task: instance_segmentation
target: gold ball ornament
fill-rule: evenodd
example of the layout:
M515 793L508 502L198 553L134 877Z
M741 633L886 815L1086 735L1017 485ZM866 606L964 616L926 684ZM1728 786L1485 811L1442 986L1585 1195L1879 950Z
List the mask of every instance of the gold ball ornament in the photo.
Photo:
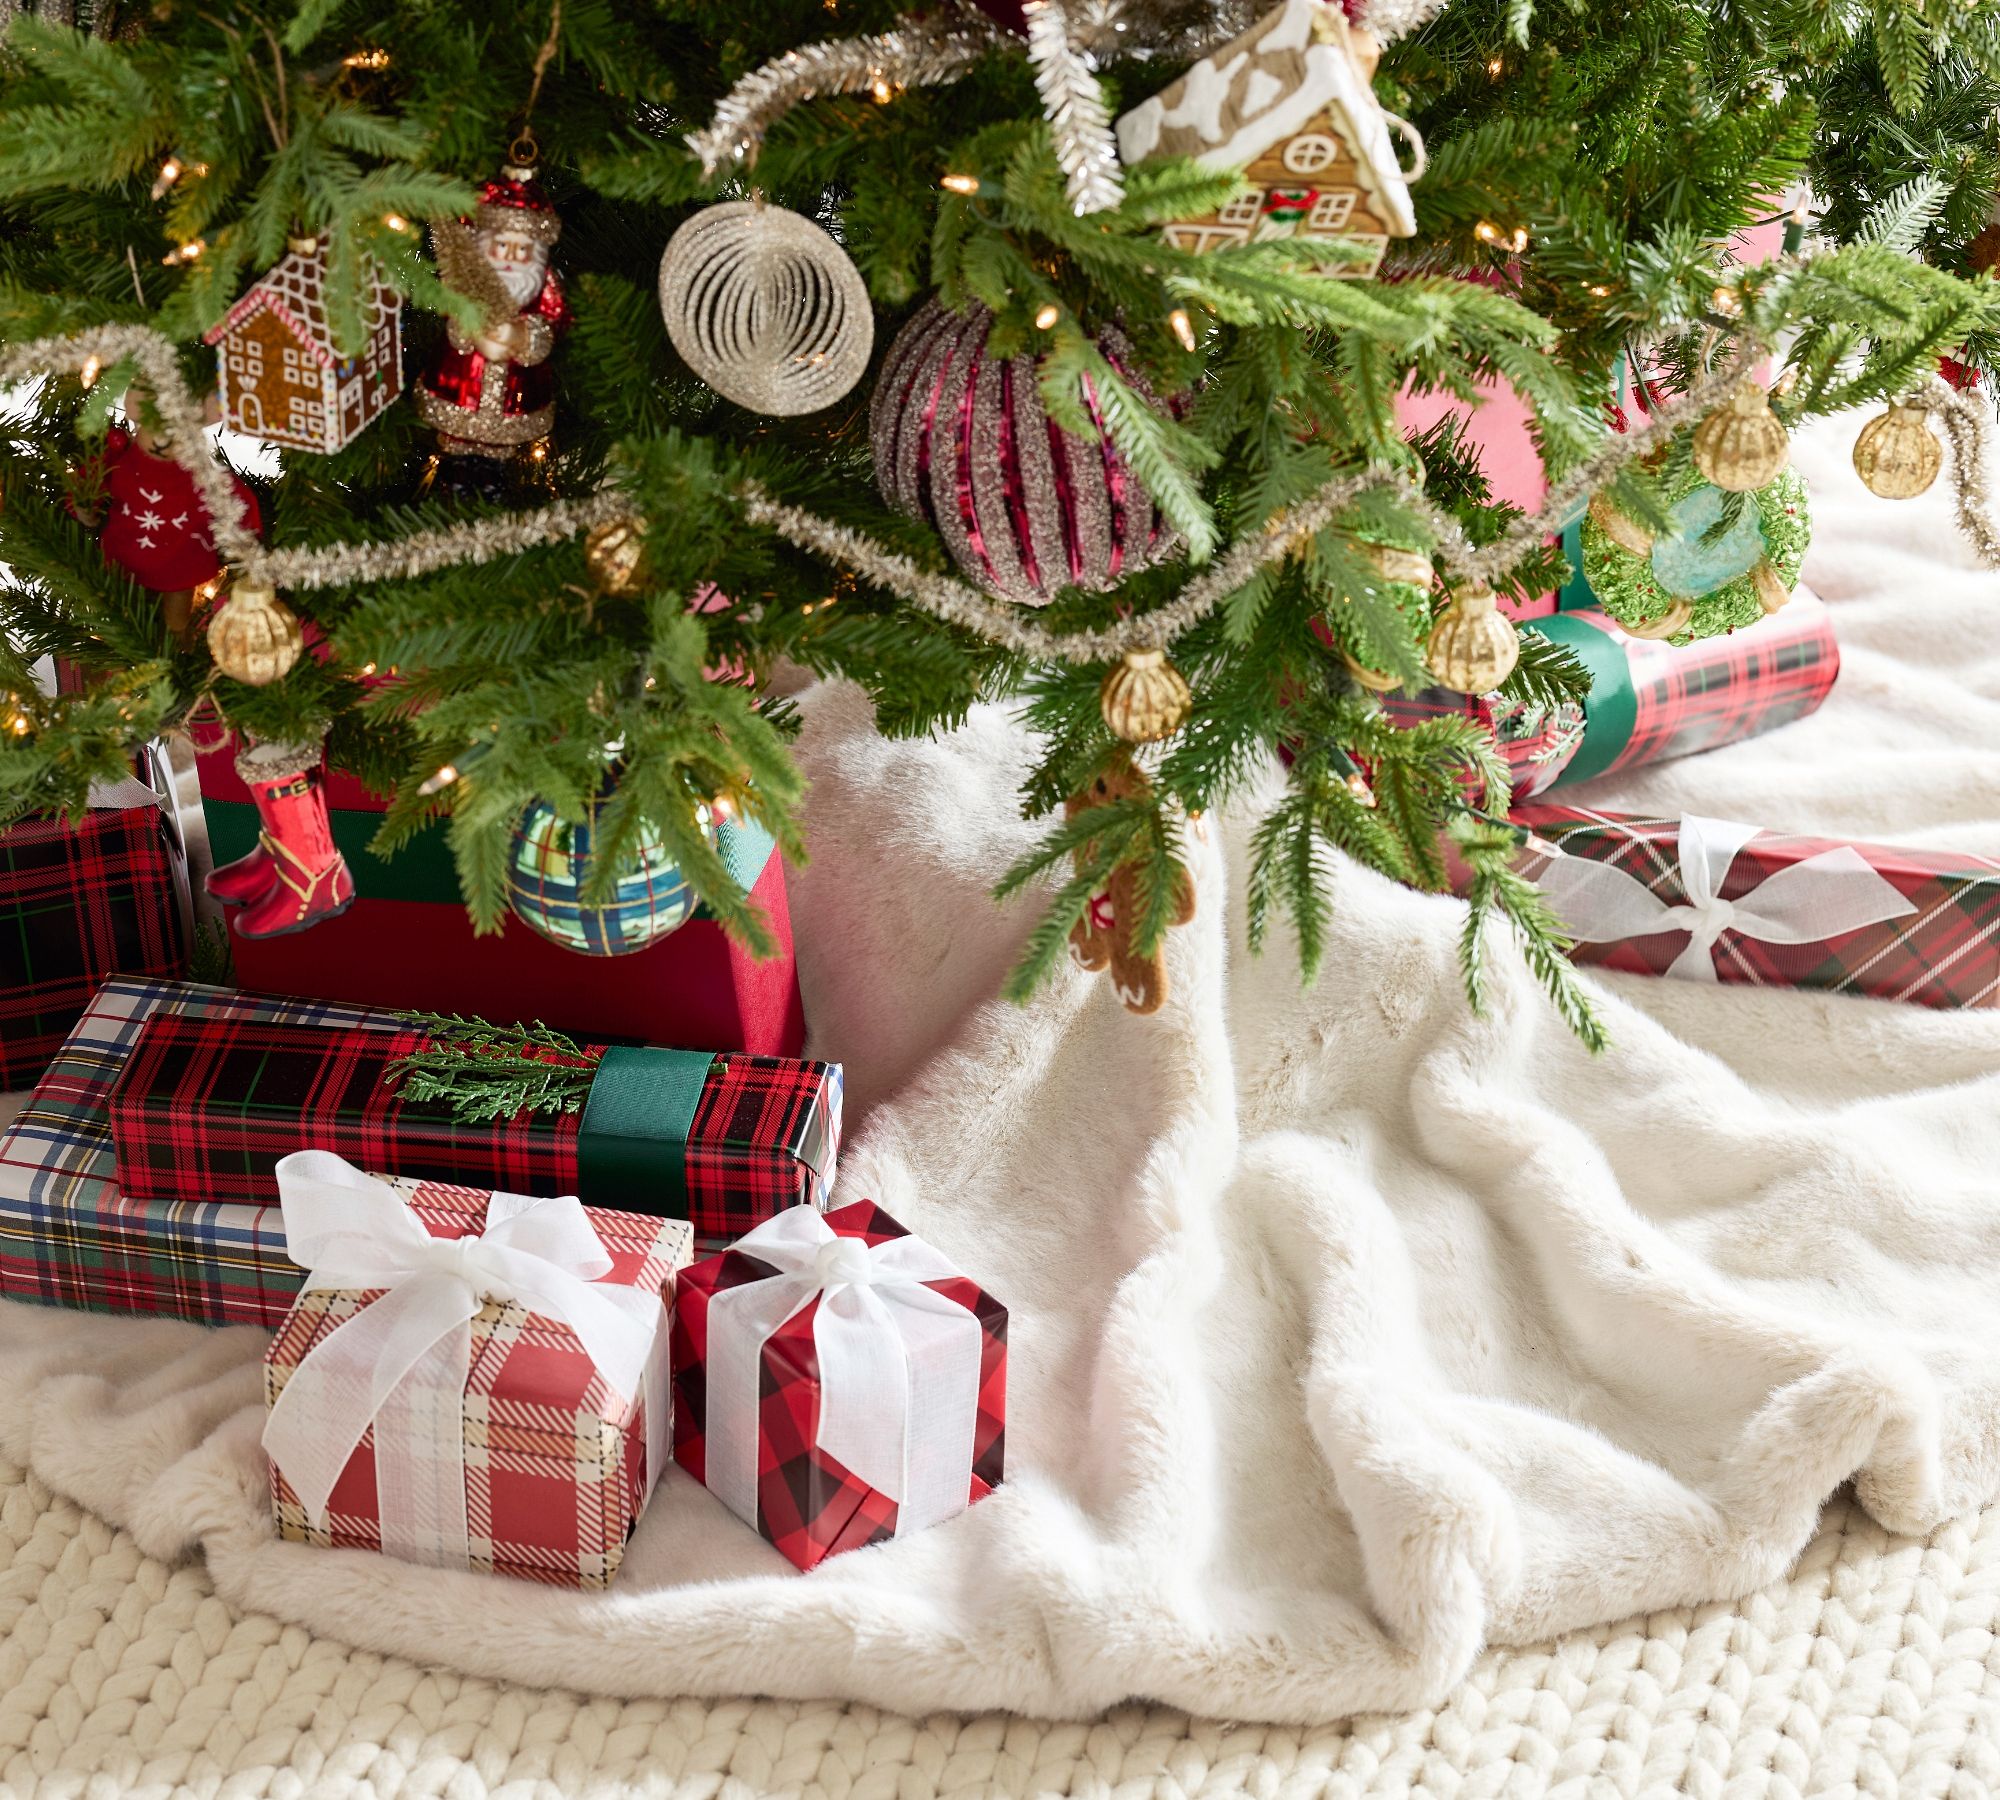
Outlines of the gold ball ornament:
M1182 726L1192 709L1192 693L1187 682L1158 648L1127 651L1122 662L1107 673L1100 687L1100 705L1106 726L1121 740L1135 744L1157 742L1170 736Z
M585 539L585 559L591 577L601 591L612 596L628 596L639 588L644 578L645 526L643 519L628 516L611 520L592 529Z
M282 678L297 661L304 647L300 621L269 586L236 585L207 627L208 646L217 668L227 677L252 686L266 686Z
M1703 478L1718 488L1734 492L1754 492L1769 486L1787 466L1790 446L1784 426L1771 410L1768 393L1755 382L1745 382L1729 400L1706 416L1696 428L1692 440L1693 462Z
M1440 615L1427 640L1426 661L1440 684L1459 692L1482 695L1498 687L1512 671L1519 657L1519 637L1513 624L1498 612L1494 593L1483 584L1460 589Z
M1854 446L1853 461L1857 473L1872 492L1886 499L1908 499L1920 495L1933 485L1942 469L1943 445L1929 426L1923 408L1898 403L1864 426Z

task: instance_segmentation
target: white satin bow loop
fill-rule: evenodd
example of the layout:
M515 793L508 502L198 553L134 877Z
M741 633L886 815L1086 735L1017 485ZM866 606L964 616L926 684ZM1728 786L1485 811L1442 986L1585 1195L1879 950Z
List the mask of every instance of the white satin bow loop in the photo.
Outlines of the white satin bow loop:
M384 1550L408 1560L462 1564L466 1558L462 1406L470 1364L470 1324L488 1299L509 1300L570 1327L608 1385L626 1397L637 1393L662 1320L658 1295L600 1281L613 1266L577 1198L541 1199L503 1193L489 1195L484 1235L454 1239L433 1238L395 1190L326 1151L287 1155L276 1168L290 1257L307 1269L306 1288L388 1290L319 1341L292 1372L267 1419L262 1441L315 1524L323 1524L333 1487L372 1424Z
M1759 827L1685 814L1679 826L1679 876L1688 900L1679 904L1666 903L1623 867L1559 853L1536 880L1569 935L1580 942L1605 942L1686 929L1691 940L1665 972L1673 977L1718 981L1714 949L1724 930L1775 945L1816 943L1918 910L1852 846L1836 846L1772 874L1735 902L1720 897L1735 858Z
M772 1275L714 1293L708 1303L706 1474L708 1485L739 1517L758 1520L759 1415L764 1346L781 1327L817 1297L812 1333L819 1372L818 1447L898 1505L897 1536L951 1517L967 1505L975 1444L983 1332L974 1314L923 1284L962 1273L933 1247L910 1235L872 1246L834 1233L815 1209L801 1205L774 1217L738 1241L736 1248L772 1266Z

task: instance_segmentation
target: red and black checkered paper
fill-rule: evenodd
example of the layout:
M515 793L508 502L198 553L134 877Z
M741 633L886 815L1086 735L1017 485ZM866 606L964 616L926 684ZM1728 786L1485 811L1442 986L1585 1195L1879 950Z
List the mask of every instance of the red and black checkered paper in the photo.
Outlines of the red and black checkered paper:
M818 1303L815 1299L773 1334L764 1347L759 1400L757 1529L802 1570L810 1570L830 1555L894 1537L898 1506L817 1446L821 1384L812 1329ZM672 1344L675 1458L697 1480L706 1480L708 1303L713 1294L772 1275L772 1266L746 1251L731 1250L685 1269L676 1284ZM1008 1314L1003 1306L968 1279L951 1279L926 1284L974 1313L983 1328L983 1343L973 1464L968 1473L968 1505L982 1498L1001 1482L1003 1469ZM863 1200L825 1215L832 1231L874 1245L909 1233L874 1202Z
M275 1205L277 1160L299 1148L333 1151L361 1168L538 1196L578 1193L580 1115L542 1113L477 1124L457 1119L444 1102L408 1100L387 1080L392 1064L426 1041L421 1034L178 1013L148 1020L109 1103L120 1187L139 1201L198 1195L212 1201ZM801 1202L823 1207L837 1152L841 1081L837 1065L744 1055L715 1058L695 1112L685 1155L689 1213L699 1243L720 1248L773 1215ZM638 1211L656 1211L655 1195L588 1195Z
M29 1086L39 1079L103 982L116 974L169 979L186 974L188 942L176 884L170 829L157 807L96 808L70 822L34 818L0 832L0 1090Z
M488 1301L472 1322L471 1365L461 1417L471 1568L558 1585L601 1590L615 1577L625 1547L661 1471L647 1465L647 1408L670 1406L666 1330L674 1275L693 1255L687 1224L591 1208L585 1210L614 1266L605 1281L658 1291L663 1297L660 1337L638 1395L623 1396L608 1388L570 1327L528 1311L517 1302ZM372 1427L334 1485L324 1526L315 1526L279 1469L271 1467L272 1499L280 1537L324 1547L382 1549ZM266 1405L273 1405L306 1355L335 1329L381 1297L383 1290L308 1290L300 1294L264 1356ZM488 1192L474 1187L395 1181L433 1237L465 1237L483 1229Z
M1723 982L1856 993L1947 1009L2000 1006L2000 859L1855 842L1853 846L1917 911L1811 944L1774 944L1725 929L1714 948L1715 971ZM1678 818L1646 818L1539 803L1516 808L1514 820L1566 853L1618 866L1671 906L1687 902L1679 871ZM1850 840L1761 833L1738 851L1720 891L1724 900L1741 900L1774 873ZM1663 974L1689 943L1689 932L1665 931L1642 937L1574 946L1572 960L1637 973ZM1547 856L1530 845L1518 866L1531 877L1547 865Z
M1839 653L1826 604L1802 590L1786 609L1749 627L1680 645L1630 637L1598 608L1575 609L1534 623L1541 629L1600 632L1623 657L1630 678L1635 717L1623 745L1603 745L1598 736L1613 713L1584 702L1581 730L1567 707L1542 712L1488 696L1467 695L1439 688L1384 697L1384 711L1406 726L1439 716L1468 717L1490 729L1511 772L1515 802L1530 799L1566 782L1685 756L1767 732L1817 710L1839 675Z

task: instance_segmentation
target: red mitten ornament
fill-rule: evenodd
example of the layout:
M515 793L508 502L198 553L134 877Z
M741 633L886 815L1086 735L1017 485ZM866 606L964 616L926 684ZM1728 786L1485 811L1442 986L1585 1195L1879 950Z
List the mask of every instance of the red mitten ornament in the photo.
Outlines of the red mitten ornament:
M223 565L213 542L213 520L189 473L174 462L143 449L131 434L114 428L97 463L103 480L104 524L101 539L104 556L150 590L161 592L192 589L214 577ZM260 512L253 492L232 475L235 490L245 507L245 524L253 534L261 528Z

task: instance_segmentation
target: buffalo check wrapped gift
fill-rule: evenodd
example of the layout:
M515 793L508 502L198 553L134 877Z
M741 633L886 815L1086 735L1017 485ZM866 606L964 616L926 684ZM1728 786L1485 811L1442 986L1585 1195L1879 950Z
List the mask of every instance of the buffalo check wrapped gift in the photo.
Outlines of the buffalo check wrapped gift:
M1631 637L1597 608L1582 608L1532 620L1532 629L1575 652L1594 678L1584 705L1538 706L1493 695L1469 696L1442 689L1386 696L1384 710L1404 724L1438 716L1467 716L1489 726L1511 771L1516 801L1603 774L1706 750L1771 730L1818 709L1838 676L1839 656L1827 607L1803 587L1782 611L1749 627L1681 646Z
M174 1316L207 1323L276 1326L302 1284L302 1272L287 1254L278 1208L178 1195L152 1201L126 1196L117 1178L108 1100L145 1024L168 1014L392 1031L401 1020L351 1007L257 996L181 982L120 979L107 982L94 997L0 1144L0 1294L13 1298L109 1311Z
M71 820L30 819L0 832L0 1090L27 1087L41 1076L101 984L115 974L172 978L186 973L188 940L170 824L157 806L95 807Z
M992 1490L1003 1476L1007 1311L941 1255L868 1200L823 1215L800 1207L760 1226L727 1253L695 1264L679 1280L674 1314L675 1456L686 1470L804 1571L837 1552L908 1534L953 1516Z
M326 1151L290 1154L278 1167L284 1225L294 1259L310 1272L263 1360L268 1414L264 1435L279 1535L302 1543L379 1551L404 1561L502 1574L589 1590L607 1587L663 1467L669 1442L668 1307L674 1274L693 1254L686 1223L583 1207L574 1197L543 1198L367 1175Z
M1575 943L1574 960L1623 970L1692 979L1850 992L1950 1009L2000 1005L2000 859L1766 832L1754 826L1690 815L1674 818L1631 817L1541 803L1517 808L1513 820L1534 833L1519 865L1540 887Z
M576 1193L588 1204L691 1220L699 1246L720 1248L791 1204L822 1206L836 1169L843 1082L839 1065L785 1058L623 1047L588 1053L595 1073L582 1111L467 1123L441 1101L409 1101L392 1085L392 1066L427 1041L419 1031L307 1025L243 1016L185 1015L155 1018L141 1032L109 1102L120 1182L128 1198L159 1201L196 1193L217 1201L275 1204L278 1159L300 1147L334 1151L365 1168L539 1195Z

